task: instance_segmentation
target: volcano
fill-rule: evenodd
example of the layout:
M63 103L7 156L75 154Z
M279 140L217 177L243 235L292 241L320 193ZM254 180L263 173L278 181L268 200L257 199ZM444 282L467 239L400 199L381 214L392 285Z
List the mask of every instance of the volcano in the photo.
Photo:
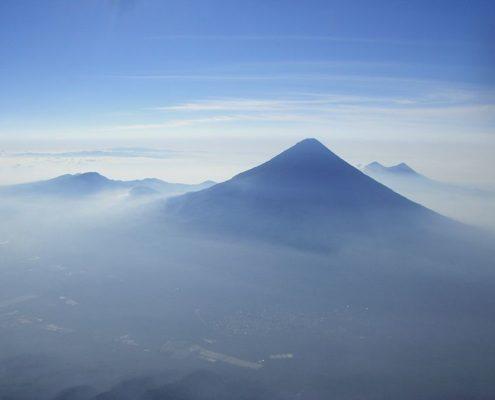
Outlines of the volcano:
M349 164L332 152L316 139L305 139L265 163L235 176L231 179L207 189L169 199L166 207L169 214L181 223L212 232L224 232L230 235L263 238L299 245L324 245L352 238L385 238L423 234L435 225L448 223L447 219L424 207L409 200L374 180Z
M420 179L429 179L424 176L420 174L405 163L403 162L393 166L387 167L378 162L374 161L364 167L363 172L371 176L380 175L401 176L405 176Z

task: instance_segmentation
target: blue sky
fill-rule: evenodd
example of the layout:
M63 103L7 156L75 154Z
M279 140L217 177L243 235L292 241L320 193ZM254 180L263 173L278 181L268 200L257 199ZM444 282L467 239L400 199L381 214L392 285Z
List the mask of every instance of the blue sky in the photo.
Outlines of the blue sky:
M355 164L378 159L385 162L408 161L422 171L441 178L495 183L493 158L495 127L495 4L491 1L333 1L107 0L35 1L5 0L0 3L0 142L3 181L28 180L62 172L96 167L115 177L152 175L178 180L222 179L261 160L301 138L314 135ZM135 147L177 151L185 156L134 164L123 163L121 157L93 160L81 157L53 160L53 152L106 150L116 147ZM39 158L26 160L25 152L37 152Z

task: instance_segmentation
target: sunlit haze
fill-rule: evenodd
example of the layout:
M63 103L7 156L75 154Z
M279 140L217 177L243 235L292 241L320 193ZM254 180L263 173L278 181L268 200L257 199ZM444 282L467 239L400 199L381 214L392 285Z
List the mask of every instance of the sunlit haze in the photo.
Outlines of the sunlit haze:
M495 0L0 0L0 400L494 400L495 390Z
M304 137L317 137L356 166L376 160L390 164L405 161L426 174L444 180L495 187L494 141L495 127L494 8L490 2L440 1L393 2L337 1L282 2L276 1L233 2L219 1L92 0L88 1L3 1L0 5L0 87L0 183L14 183L52 177L63 173L96 170L115 178L157 177L168 180L194 182L206 179L222 180L256 164ZM113 154L113 149L124 147L158 151L153 156L142 151Z

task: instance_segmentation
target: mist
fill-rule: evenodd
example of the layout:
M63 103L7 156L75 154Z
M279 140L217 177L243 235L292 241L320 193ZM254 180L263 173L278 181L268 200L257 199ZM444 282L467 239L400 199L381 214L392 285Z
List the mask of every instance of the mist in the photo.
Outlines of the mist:
M307 0L303 1L149 0L0 1L0 400L495 400L495 112L495 1Z
M192 198L216 198L214 187L183 196L155 194L132 197L129 190L105 191L74 197L50 193L11 193L1 197L0 259L2 277L0 281L0 393L7 399L238 399L403 398L451 398L490 399L495 391L494 299L493 237L474 228L436 218L429 220L426 240L410 240L418 231L404 235L393 220L381 220L379 232L391 231L399 237L374 236L356 231L322 237L315 221L298 226L299 211L292 207L293 222L276 213L262 224L243 208L229 209L229 203L221 203L226 221L221 221L210 203L208 213L216 218L205 225L189 212L186 221L176 209L187 210ZM293 198L311 200L311 182L298 194L287 192L283 186L276 187L259 203L244 202L241 207L259 207L274 196L284 196L289 206ZM248 182L233 180L228 187L239 188L249 197ZM250 181L263 193L263 182L247 173ZM273 228L268 235L262 233L268 225ZM341 194L347 190L344 184L337 187Z

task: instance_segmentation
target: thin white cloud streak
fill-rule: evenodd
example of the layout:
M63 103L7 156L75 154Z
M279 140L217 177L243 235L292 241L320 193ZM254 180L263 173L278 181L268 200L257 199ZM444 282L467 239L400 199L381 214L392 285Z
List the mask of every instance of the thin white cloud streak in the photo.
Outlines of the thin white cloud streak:
M92 150L63 151L55 152L28 152L0 153L0 157L36 158L117 158L141 158L166 159L174 157L178 155L177 151L166 149L160 149L137 147L123 147L119 148L115 148Z
M484 119L492 118L495 114L495 104L483 105L436 107L390 108L386 107L347 105L337 105L330 107L324 107L306 112L262 113L263 112L227 114L204 118L174 119L163 123L143 124L133 124L102 128L101 131L140 131L177 128L210 124L222 124L238 122L279 122L302 123L310 125L331 125L337 121L342 122L346 121L352 123L356 121L363 122L367 121L378 122L382 124L403 123L423 125L424 124L440 124L446 126L456 126L463 124L479 125L484 123Z
M100 131L143 131L164 129L170 131L185 127L228 125L234 129L240 129L253 123L278 124L285 127L289 123L304 124L309 130L313 126L330 126L335 123L355 124L359 121L372 123L376 129L393 124L397 126L401 124L422 128L435 127L440 130L454 129L467 131L474 130L495 131L495 94L491 91L463 85L451 86L439 83L428 82L425 86L404 89L402 85L399 91L405 95L374 95L362 90L363 94L321 93L304 92L278 97L231 98L227 97L201 99L175 104L166 105L145 109L163 113L167 116L167 120L155 122L160 118L159 113L153 116L154 122L126 124L101 128ZM385 94L390 85L383 88ZM407 80L399 79L403 83Z
M437 80L395 77L374 75L364 75L358 74L352 75L330 74L297 74L255 75L229 75L225 74L221 75L183 74L122 74L120 75L111 75L109 76L117 79L148 80L185 80L220 81L314 81L349 82L386 83L391 83L395 84L402 83L421 85L443 84L445 82Z
M213 123L226 122L234 121L239 119L237 116L223 115L221 116L215 116L206 118L186 119L173 119L160 123L152 123L134 124L124 125L105 127L97 129L97 131L116 131L139 130L144 130L170 128L178 128L192 125Z
M213 114L217 112L233 112L299 111L310 112L325 111L336 106L358 106L368 108L374 106L386 107L392 110L405 109L411 109L419 107L435 109L442 107L470 107L482 110L483 108L495 104L495 93L491 91L460 87L449 87L434 85L426 88L421 88L415 91L409 91L403 95L390 95L386 96L367 94L348 94L336 92L324 92L320 93L310 92L295 93L281 97L261 98L214 97L165 106L151 108L150 110L172 112L208 112Z
M373 44L396 45L423 46L433 47L434 46L443 46L476 45L476 42L462 41L443 41L439 42L425 41L419 41L383 38L344 37L328 35L302 35L294 34L272 35L189 35L157 35L149 36L148 39L159 40L167 40L216 41L303 41L326 42L354 44Z
M211 75L189 74L159 74L111 75L111 77L118 79L141 80L203 81L250 82L264 81L269 82L309 82L314 83L318 82L336 84L347 84L356 85L355 91L363 88L360 86L373 87L376 94L377 90L388 90L392 88L411 91L419 91L428 92L431 98L449 94L453 98L457 95L457 99L460 100L460 96L494 98L495 92L492 88L482 87L478 85L466 83L458 83L454 84L447 80L419 78L408 78L397 76L369 75L357 74L292 74L260 75Z
M313 99L301 100L292 100L288 99L284 100L246 99L219 99L203 100L170 106L157 107L152 109L159 111L181 111L188 112L211 111L242 111L246 112L253 111L278 111L300 109L316 109L316 107L332 104L361 103L379 103L402 104L412 104L413 100L402 98L381 98L360 96L330 95L325 95Z
M401 107L406 107L422 105L434 106L467 104L466 102L475 103L478 98L474 93L457 91L441 91L437 93L414 97L389 97L308 93L299 93L299 99L264 99L242 98L208 99L188 102L169 106L155 107L151 109L156 111L181 112L191 112L242 111L246 112L267 111L302 110L316 111L329 106L340 105L368 105L379 104L386 105L394 109ZM483 103L478 105L482 107Z
M123 75L114 75L111 77L125 79L148 80L189 80L212 81L264 81L287 80L314 80L319 78L312 76L276 75L265 76L259 75L210 75L188 74L125 74Z

